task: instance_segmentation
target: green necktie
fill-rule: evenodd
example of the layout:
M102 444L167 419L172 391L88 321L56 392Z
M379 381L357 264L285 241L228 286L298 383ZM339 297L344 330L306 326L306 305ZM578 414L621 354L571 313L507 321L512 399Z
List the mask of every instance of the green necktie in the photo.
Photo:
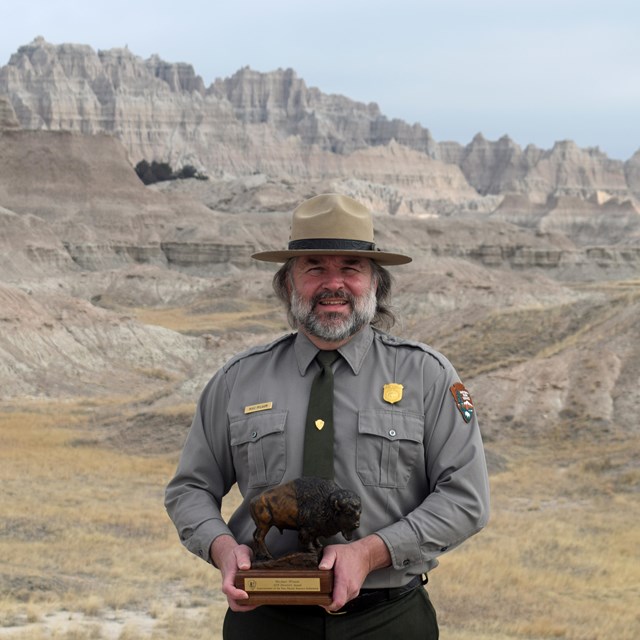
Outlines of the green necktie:
M314 379L311 388L306 422L303 464L303 476L314 476L326 479L333 480L333 444L334 438L333 415L333 373L331 366L339 356L338 351L321 351L315 356L322 367Z

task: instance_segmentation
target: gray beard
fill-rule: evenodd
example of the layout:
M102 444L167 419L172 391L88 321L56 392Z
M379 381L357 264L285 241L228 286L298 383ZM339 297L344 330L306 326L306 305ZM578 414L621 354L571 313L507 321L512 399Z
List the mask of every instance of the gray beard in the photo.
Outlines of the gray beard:
M375 316L377 305L374 286L367 293L358 298L344 292L336 294L328 293L319 295L308 301L302 300L294 289L291 296L291 313L300 328L304 328L307 333L327 342L338 342L348 339L372 321ZM333 312L319 316L313 310L319 301L327 297L341 297L350 303L352 311L348 316Z

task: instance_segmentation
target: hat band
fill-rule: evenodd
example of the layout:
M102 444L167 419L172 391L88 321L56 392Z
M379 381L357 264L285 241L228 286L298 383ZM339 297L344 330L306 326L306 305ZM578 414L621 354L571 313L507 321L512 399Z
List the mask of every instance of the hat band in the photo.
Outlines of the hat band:
M329 239L321 238L319 239L307 239L290 241L288 245L288 250L336 250L359 251L375 251L375 244L371 242L341 239Z

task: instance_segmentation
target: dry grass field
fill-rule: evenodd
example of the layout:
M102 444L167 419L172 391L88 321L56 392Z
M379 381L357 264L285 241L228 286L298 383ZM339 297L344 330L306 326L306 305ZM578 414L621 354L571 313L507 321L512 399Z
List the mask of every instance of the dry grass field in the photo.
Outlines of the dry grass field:
M163 490L176 465L178 432L167 438L165 423L187 425L192 406L182 405L154 412L153 421L142 424L130 420L135 396L66 401L22 400L0 404L0 509L0 640L74 640L219 639L225 607L216 570L183 550L163 508ZM636 640L640 635L640 564L637 559L640 539L640 471L631 435L615 431L597 436L593 429L503 430L495 426L485 434L492 473L492 518L486 530L441 559L441 566L430 575L429 592L439 614L442 640ZM254 320L275 330L278 322L265 306L212 314L211 309L134 310L140 320L189 333L221 333L241 321L247 331ZM494 334L487 323L482 344L492 340L494 362L517 352L523 358L538 357L534 352L521 355L532 326L550 318L534 309L528 316L516 312L493 320ZM610 314L603 308L594 316L575 308L570 317L561 308L557 314L573 322L571 331L543 331L550 341L537 347L555 353L561 344ZM472 341L458 344L465 375L477 370ZM233 493L226 502L227 512L234 507ZM107 407L109 421L101 420Z
M175 457L131 455L90 443L94 435L88 428L91 410L74 405L44 404L3 411L0 420L3 517L0 532L0 553L3 557L0 637L33 638L106 638L181 637L185 623L193 620L193 629L202 628L201 616L212 618L211 626L218 626L222 605L216 572L182 550L163 510L163 489L175 466Z
M0 417L0 471L3 489L0 552L3 559L0 602L0 637L25 640L46 638L71 639L218 638L224 609L217 572L182 549L162 507L163 489L175 466L176 455L132 455L99 444L90 428L92 408L79 403L44 402L3 407ZM537 448L510 442L508 452L492 447L496 454L510 458L509 469L492 475L493 515L489 528L444 558L432 574L429 589L438 611L444 640L502 640L564 638L574 640L635 640L639 633L640 568L637 555L640 532L640 501L632 489L640 481L632 452L625 443L595 444L551 442Z

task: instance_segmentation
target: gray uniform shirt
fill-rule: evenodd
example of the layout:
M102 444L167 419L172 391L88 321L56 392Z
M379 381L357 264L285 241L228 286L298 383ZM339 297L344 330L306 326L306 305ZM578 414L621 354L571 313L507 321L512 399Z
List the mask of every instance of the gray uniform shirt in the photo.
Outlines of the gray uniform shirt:
M369 574L363 586L367 588L396 587L435 567L439 555L457 545L483 527L488 519L489 489L484 453L475 411L466 413L452 389L460 380L448 360L424 344L402 340L366 327L339 349L341 356L334 365L334 463L336 484L360 494L363 514L354 539L375 533L387 544L393 565ZM236 356L218 371L203 391L175 476L167 487L165 504L185 547L208 561L211 542L221 534L231 534L240 543L251 544L254 526L248 510L249 501L268 487L301 477L306 413L310 388L319 366L315 360L318 349L300 332ZM297 532L272 530L265 540L274 557L297 549ZM244 500L226 524L219 511L222 499L236 481ZM402 385L402 397L392 404L384 399L384 386L392 383ZM346 542L340 534L329 542Z

